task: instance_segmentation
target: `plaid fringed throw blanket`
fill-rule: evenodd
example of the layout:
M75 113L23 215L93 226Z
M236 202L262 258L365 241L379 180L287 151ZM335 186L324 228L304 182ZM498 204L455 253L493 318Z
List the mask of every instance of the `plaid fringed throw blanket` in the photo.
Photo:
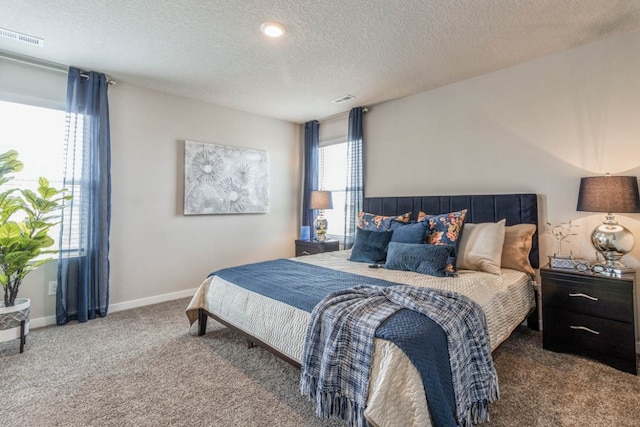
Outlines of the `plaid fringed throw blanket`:
M316 305L312 313L307 332L302 362L300 387L302 394L316 403L316 415L325 418L336 416L346 420L350 426L366 426L365 410L375 331L388 316L403 308L410 309L424 314L440 326L446 334L452 375L458 424L467 427L489 420L489 403L498 399L499 391L497 377L493 364L484 313L478 305L467 297L452 292L408 286L381 287L365 285L350 289L333 292Z

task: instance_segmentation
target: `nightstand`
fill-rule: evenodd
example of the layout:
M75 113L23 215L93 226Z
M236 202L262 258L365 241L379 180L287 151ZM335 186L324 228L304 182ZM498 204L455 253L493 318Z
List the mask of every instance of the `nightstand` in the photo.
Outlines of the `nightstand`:
M635 274L626 274L619 277L608 277L596 273L540 268L541 275L543 324L543 348L548 350L578 354L592 358L626 372L637 374L635 345L634 294Z
M301 240L295 240L295 255L296 257L315 254L327 252L338 251L339 249L339 240L327 240L324 242Z

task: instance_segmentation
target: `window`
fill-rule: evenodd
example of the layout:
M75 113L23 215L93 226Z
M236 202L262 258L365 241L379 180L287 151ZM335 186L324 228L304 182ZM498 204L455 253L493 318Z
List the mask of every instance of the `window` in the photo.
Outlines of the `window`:
M342 240L345 226L345 214L344 210L345 204L347 176L347 143L345 141L339 143L320 147L319 152L319 189L332 192L333 209L325 210L324 214L328 222L328 236L329 238Z
M62 188L66 115L64 111L9 102L0 101L0 152L4 153L11 149L18 151L20 160L24 165L23 170L16 174L16 178L5 185L8 187L19 187L37 190L39 177L44 176L50 181L50 185L57 188ZM59 237L59 225L51 229L50 235L56 242L56 248Z

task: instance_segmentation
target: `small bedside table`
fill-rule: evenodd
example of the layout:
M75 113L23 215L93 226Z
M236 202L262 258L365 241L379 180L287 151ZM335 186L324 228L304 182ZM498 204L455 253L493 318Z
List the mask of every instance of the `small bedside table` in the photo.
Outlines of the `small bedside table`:
M303 240L295 240L295 255L296 257L315 254L327 252L338 251L339 249L339 240L327 240L324 242L311 241Z
M634 294L635 274L626 274L621 277L609 277L587 272L581 272L570 270L555 270L546 268L540 268L542 293L543 331L543 348L549 350L583 355L597 360L623 371L637 375L635 343Z

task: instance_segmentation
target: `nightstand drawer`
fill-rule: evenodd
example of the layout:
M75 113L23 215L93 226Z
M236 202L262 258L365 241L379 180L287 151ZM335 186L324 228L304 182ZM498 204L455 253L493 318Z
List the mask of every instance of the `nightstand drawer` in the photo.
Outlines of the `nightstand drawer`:
M633 308L633 290L624 286L600 285L589 285L566 281L556 278L548 280L542 282L543 307L586 314L624 322L632 322L634 317Z
M634 328L632 324L571 312L555 310L546 308L544 312L543 326L544 324L543 347L547 349L580 353L584 350L623 359L635 361L635 345Z
M339 251L339 240L328 240L324 242L311 241L299 240L295 240L295 257L318 254L326 252Z

